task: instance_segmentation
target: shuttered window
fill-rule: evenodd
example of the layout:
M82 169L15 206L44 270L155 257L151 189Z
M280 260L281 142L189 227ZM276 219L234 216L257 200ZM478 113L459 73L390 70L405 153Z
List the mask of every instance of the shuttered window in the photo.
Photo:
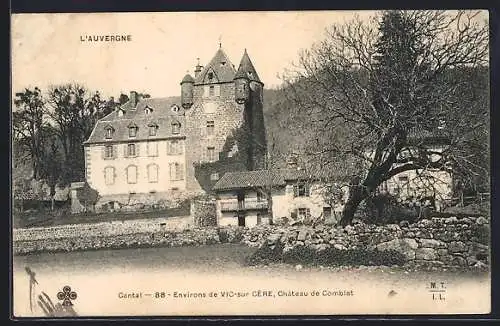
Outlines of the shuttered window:
M108 185L113 185L115 181L115 168L113 167L106 167L104 170L104 174L105 184Z
M309 184L305 183L299 183L295 185L294 186L294 197L308 197L310 194L310 189Z
M131 165L127 167L126 171L127 179L127 183L132 184L138 183L137 182L137 176L138 172L137 170L137 166L133 165Z
M155 157L153 156L158 156L158 142L148 142L147 144L148 156Z
M154 164L150 164L149 166L148 164L148 180L150 183L154 183L158 182L158 165Z
M183 164L177 163L171 163L169 164L170 176L170 180L173 181L184 180L184 169Z
M116 156L114 154L114 149L113 145L105 145L104 147L103 158L106 159L112 159Z

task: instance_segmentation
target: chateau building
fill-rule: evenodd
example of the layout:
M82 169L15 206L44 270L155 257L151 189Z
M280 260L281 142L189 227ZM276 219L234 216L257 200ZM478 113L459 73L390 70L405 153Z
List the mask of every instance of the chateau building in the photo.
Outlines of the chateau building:
M204 67L197 63L194 77L188 74L180 82L180 104L170 98L141 98L134 90L130 94L129 101L113 112L98 121L85 145L86 182L100 193L101 201L130 201L132 197L142 201L184 197L197 193L208 192L225 172L254 170L265 168L266 144L263 111L263 86L245 48L237 70L220 46L211 61Z

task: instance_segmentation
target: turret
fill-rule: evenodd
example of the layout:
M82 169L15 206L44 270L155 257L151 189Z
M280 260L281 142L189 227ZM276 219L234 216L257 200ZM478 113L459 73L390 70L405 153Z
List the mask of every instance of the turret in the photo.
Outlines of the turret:
M245 48L244 53L239 65L238 70L234 78L235 86L235 98L236 102L240 104L245 103L249 100L250 96L250 87L256 87L249 84L257 85L261 86L262 84Z
M189 74L186 74L182 80L180 84L181 86L181 104L184 109L189 109L193 104L193 92L195 79Z
M236 74L234 79L235 87L235 100L238 104L242 104L247 102L249 99L249 94L250 90L249 85L249 80L244 72L238 70L237 74Z

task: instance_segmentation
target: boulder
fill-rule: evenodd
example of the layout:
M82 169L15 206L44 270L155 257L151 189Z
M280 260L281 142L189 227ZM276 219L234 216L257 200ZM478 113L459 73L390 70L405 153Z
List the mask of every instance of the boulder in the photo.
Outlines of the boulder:
M420 242L420 246L423 248L446 248L446 244L442 241L433 239L421 239Z
M456 253L463 252L467 251L467 246L461 241L453 241L448 244L448 249L450 253Z
M476 220L476 224L482 225L484 224L488 224L488 220L484 217L480 216L482 217L478 217Z
M308 234L307 229L301 229L298 234L297 239L297 241L302 241L306 240L306 238Z
M435 249L431 248L420 248L415 251L415 258L419 260L424 260L429 261L436 260L437 258L437 254Z
M393 250L397 251L401 253L411 260L415 259L415 251L418 247L418 244L415 239L405 238L401 239L396 239L378 244L376 247L379 251Z
M270 245L276 244L281 237L281 234L277 233L273 233L275 234L270 234L267 239L267 243Z
M338 244L334 244L333 247L338 250L347 250L347 249L344 245L340 244L336 243Z
M408 228L409 226L409 222L406 220L404 220L400 222L399 225L401 228Z

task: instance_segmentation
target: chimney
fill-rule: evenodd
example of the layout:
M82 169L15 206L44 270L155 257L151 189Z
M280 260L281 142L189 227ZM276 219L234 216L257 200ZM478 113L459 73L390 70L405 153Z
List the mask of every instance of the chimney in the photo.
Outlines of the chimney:
M194 75L195 73L195 78L197 78L199 74L202 70L203 66L200 65L200 58L197 58L197 65L195 66Z
M136 108L137 104L138 103L140 99L138 93L135 91L130 91L129 101L131 102L133 108Z

